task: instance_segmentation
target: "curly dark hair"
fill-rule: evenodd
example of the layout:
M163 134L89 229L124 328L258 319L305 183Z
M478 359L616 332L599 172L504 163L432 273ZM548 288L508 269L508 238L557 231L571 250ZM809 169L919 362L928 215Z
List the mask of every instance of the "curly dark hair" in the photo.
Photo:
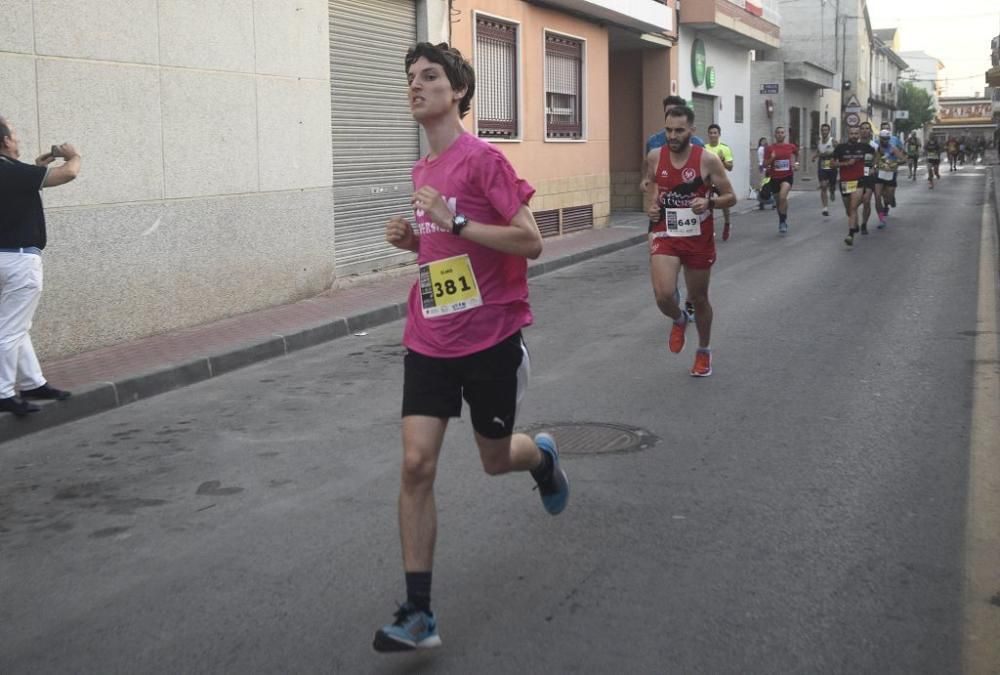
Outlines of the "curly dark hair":
M442 66L454 91L467 90L459 103L459 109L460 117L464 117L470 109L475 89L475 73L473 67L463 56L459 50L449 46L446 42L435 44L427 42L419 42L407 52L405 60L405 70L408 74L410 67L422 56L432 63L436 63Z
M687 104L686 100L682 97L675 95L671 95L664 98L662 102L665 113L668 107L681 106L686 106Z

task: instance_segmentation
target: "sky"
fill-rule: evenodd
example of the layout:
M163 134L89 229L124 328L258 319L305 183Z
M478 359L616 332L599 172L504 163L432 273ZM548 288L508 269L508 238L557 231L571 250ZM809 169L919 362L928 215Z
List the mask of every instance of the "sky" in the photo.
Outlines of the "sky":
M946 67L939 74L946 80L944 96L970 96L977 92L982 95L986 85L984 74L990 67L990 40L1000 33L1000 0L868 0L868 7L873 29L895 27L899 29L899 51L923 51L938 58Z

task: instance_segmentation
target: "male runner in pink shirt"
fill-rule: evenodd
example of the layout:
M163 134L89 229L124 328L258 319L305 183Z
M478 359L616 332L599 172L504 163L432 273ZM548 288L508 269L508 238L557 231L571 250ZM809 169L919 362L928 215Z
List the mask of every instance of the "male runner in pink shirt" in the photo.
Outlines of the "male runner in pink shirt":
M433 488L438 458L449 419L460 415L463 397L467 404L483 468L490 475L529 470L538 485L544 508L553 516L563 511L570 491L552 436L543 433L533 438L512 431L529 372L529 358L520 330L533 321L528 302L527 259L540 256L543 241L528 203L535 190L515 172L500 150L465 131L460 120L468 111L475 86L474 70L458 51L444 44L418 43L406 56L411 112L426 134L431 150L413 168L415 223L397 215L386 225L386 240L394 246L418 253L419 277L411 290L403 342L405 346L402 427L403 454L399 515L407 600L396 613L395 620L376 631L373 647L378 651L400 651L439 646L441 641L430 605L431 574L436 534L436 511Z

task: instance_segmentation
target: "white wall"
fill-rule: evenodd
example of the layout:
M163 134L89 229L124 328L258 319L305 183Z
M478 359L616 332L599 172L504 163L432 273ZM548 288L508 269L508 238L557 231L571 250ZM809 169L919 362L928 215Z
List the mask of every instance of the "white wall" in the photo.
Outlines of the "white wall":
M792 2L781 0L781 43L780 47L781 59L790 62L807 61L835 71L841 54L837 24L835 16L836 5L828 0L796 0ZM854 14L849 5L845 5L844 13ZM766 59L774 58L770 50L766 50Z
M937 58L918 52L904 52L899 54L911 69L903 74L901 82L907 82L928 92L936 109L938 105L937 84L939 75Z
M716 97L715 104L715 119L722 129L721 139L732 148L735 160L733 171L729 174L738 199L745 199L749 190L752 167L749 162L751 142L750 55L748 50L688 29L681 27L678 51L679 60L679 94L687 99L694 93ZM691 69L691 52L693 43L696 38L702 39L705 45L706 65L716 68L716 86L709 90L704 83L699 87L694 87ZM736 95L743 96L744 115L742 123L738 124L734 121ZM699 136L705 137L708 121L695 120Z
M838 119L841 97L831 90L819 89L784 80L784 63L776 61L756 61L752 67L753 124L751 137L754 143L760 136L773 139L773 129L779 126L790 127L790 107L801 108L800 147L801 168L796 173L797 186L816 186L817 165L812 161L811 135L813 130L811 112L819 112L819 125L826 123L831 124L837 138L845 138L841 123ZM762 83L780 83L779 94L759 94ZM765 100L770 100L774 106L773 117L766 116Z
M45 291L32 336L43 358L51 358L213 320L305 297L330 286L333 270L328 0L304 0L294 3L241 0L63 0L0 0L4 18L0 18L0 109L21 135L23 157L29 161L52 143L74 142L83 156L82 174L75 183L45 191L50 243L45 252Z

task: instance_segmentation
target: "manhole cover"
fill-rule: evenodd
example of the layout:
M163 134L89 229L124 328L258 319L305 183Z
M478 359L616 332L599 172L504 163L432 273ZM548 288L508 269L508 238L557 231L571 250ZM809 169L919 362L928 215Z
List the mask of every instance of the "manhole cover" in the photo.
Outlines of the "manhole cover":
M560 455L587 455L624 453L643 450L653 446L658 439L646 430L617 424L580 422L556 422L535 425L524 433L533 434L544 431L550 434L557 440Z

